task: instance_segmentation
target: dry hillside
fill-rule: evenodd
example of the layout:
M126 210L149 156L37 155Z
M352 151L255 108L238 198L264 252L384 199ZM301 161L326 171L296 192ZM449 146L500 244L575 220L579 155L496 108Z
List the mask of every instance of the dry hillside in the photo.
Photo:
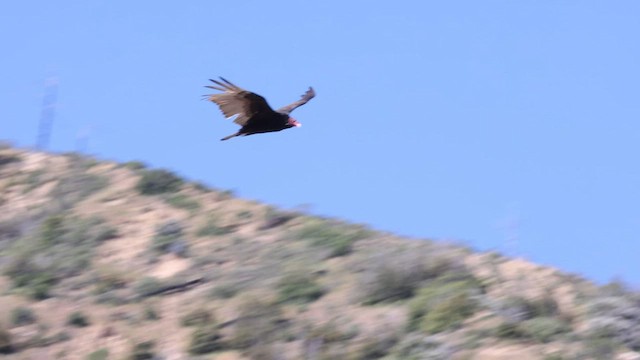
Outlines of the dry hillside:
M0 150L0 355L8 359L284 359L547 359L640 359L640 304L640 296L616 282L600 288L575 275L493 253L477 253L461 245L402 238L338 220L311 216L233 197L231 192L218 190L179 178L170 171L146 168L140 161L120 164L74 154L47 154L3 146Z

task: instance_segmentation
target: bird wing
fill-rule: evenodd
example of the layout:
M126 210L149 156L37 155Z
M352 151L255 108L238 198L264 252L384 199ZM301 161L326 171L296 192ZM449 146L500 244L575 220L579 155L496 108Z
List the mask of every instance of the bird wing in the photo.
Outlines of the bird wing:
M277 110L276 111L280 113L289 114L294 110L299 107L305 104L311 99L315 96L315 92L312 87L309 87L309 88L301 98L301 99Z
M233 84L220 76L220 81L209 79L217 86L205 86L208 88L223 91L223 93L209 95L205 95L209 101L211 101L218 105L224 116L228 118L238 114L238 117L233 121L240 126L245 126L251 117L259 113L265 113L274 112L263 97L259 95L241 88Z

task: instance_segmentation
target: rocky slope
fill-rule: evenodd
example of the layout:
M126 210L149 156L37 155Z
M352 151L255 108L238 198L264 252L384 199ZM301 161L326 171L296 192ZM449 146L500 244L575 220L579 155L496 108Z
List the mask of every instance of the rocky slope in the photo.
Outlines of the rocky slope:
M8 359L514 359L640 359L640 300L640 296L616 282L600 288L581 278L519 259L510 259L495 253L478 253L458 244L402 238L338 220L311 216L234 197L231 193L181 179L168 170L148 169L140 162L118 164L75 154L49 154L4 147L0 153L0 352Z

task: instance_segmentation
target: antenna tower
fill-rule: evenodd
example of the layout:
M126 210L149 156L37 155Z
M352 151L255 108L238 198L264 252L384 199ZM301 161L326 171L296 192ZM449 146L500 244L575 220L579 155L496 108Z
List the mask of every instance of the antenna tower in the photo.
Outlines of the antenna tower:
M41 113L38 130L36 146L38 150L44 150L48 148L50 140L52 127L55 115L55 111L57 102L58 80L56 77L50 77L45 80L45 86Z

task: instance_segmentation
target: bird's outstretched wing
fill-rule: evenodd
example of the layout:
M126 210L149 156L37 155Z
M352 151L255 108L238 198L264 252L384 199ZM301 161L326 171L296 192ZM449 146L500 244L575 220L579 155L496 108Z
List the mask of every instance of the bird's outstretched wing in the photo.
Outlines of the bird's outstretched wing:
M280 113L289 114L294 110L299 107L305 104L311 99L315 96L315 92L312 87L309 87L309 88L301 98L301 99L277 110L276 111Z
M227 118L237 115L239 116L233 121L240 126L244 126L250 118L256 114L274 112L263 97L259 95L241 88L233 84L220 76L220 81L210 79L216 86L205 86L205 87L221 91L224 93L205 95L208 100L217 104L224 115Z

